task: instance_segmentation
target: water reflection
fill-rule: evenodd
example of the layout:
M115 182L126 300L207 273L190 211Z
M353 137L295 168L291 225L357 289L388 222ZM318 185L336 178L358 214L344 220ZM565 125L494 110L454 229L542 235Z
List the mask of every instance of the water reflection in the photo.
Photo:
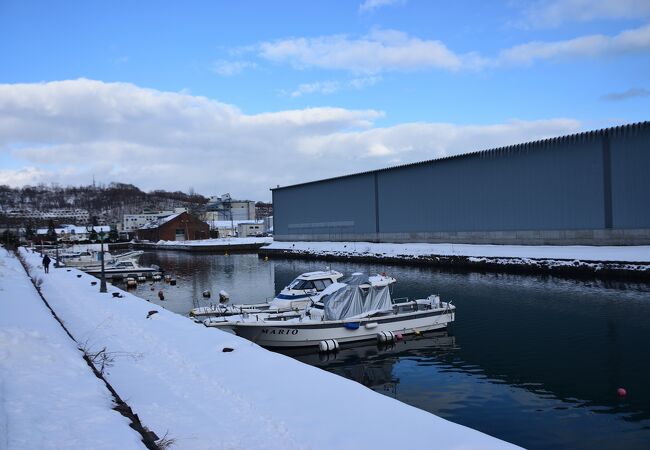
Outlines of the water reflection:
M355 271L384 272L397 278L394 296L424 297L435 292L457 305L457 319L448 335L427 335L422 339L409 339L389 348L379 348L373 343L343 349L337 356L323 359L316 353L293 354L297 359L356 381L380 392L443 417L529 448L646 448L650 438L650 387L647 382L650 371L650 285L597 280L576 280L547 276L531 276L485 273L454 273L424 268L336 263L331 268L347 274ZM325 269L330 263L315 261L281 260L263 261L252 255L194 255L177 252L146 254L148 262L159 264L180 279L177 287L163 286L170 292L163 306L185 315L205 289L230 291L234 302L256 302L272 296L300 273ZM158 303L156 292L147 287L135 293ZM630 394L622 400L616 397L616 388L624 386Z

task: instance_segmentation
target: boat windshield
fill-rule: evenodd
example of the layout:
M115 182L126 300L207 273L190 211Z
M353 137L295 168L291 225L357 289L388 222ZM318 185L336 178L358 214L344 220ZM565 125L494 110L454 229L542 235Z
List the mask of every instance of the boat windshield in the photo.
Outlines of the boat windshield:
M328 286L332 284L332 279L311 280L307 280L295 279L288 287L289 289L296 290L313 290L322 291Z

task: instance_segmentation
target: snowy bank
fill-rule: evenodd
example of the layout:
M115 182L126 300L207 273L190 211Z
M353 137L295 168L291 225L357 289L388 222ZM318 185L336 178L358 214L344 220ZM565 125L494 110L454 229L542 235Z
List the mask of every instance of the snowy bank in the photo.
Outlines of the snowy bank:
M0 247L0 448L13 449L63 449L67 448L124 449L145 449L139 434L129 427L129 421L113 409L113 397L102 381L96 377L85 361L81 352L45 306L17 258ZM41 273L39 279L50 276Z
M229 333L200 326L187 319L111 286L108 294L99 294L91 282L95 279L75 269L54 269L43 280L42 293L74 336L91 350L106 348L111 362L105 369L105 377L140 417L143 424L160 436L166 435L175 440L174 449L234 448L391 449L405 447L466 449L495 448L515 448L512 445L379 394L359 384L267 350ZM21 250L35 267L39 256ZM432 392L439 388L432 384Z
M218 238L199 240L175 241L169 241L161 240L157 242L142 242L135 244L133 248L165 250L178 250L198 252L219 251L247 251L256 250L261 247L270 243L273 241L271 237L248 237L244 238Z
M401 244L356 242L275 242L260 249L260 254L266 256L315 257L326 259L370 261L439 266L462 267L481 269L568 273L574 273L604 275L627 275L650 278L650 246L528 246L506 245L440 244L415 243Z

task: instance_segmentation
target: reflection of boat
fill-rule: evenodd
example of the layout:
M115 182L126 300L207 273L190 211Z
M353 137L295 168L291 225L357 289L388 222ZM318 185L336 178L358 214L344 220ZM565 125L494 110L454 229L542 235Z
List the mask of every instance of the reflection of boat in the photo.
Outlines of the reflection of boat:
M97 267L101 265L101 252L93 251L93 252L86 251L82 252L79 252L70 256L65 256L61 257L61 260L66 267L72 267L84 269ZM105 264L109 264L124 261L137 261L144 252L140 250L136 251L131 251L113 256L110 252L104 252L104 258Z
M119 261L111 264L105 265L104 273L106 278L123 278L127 276L133 277L146 276L151 276L160 272L160 267L153 265L149 267L140 266L136 261ZM85 272L94 276L101 276L101 267L94 267L89 269L83 269Z
M352 342L369 339L392 340L395 334L406 335L431 330L444 328L455 319L455 307L447 302L441 302L437 295L432 295L424 299L391 299L389 283L372 284L367 275L355 274L345 283L336 283L329 287L320 302L305 310L291 314L287 313L249 316L242 315L227 323L208 319L204 323L209 326L225 325L233 329L236 334L264 346L273 347L287 347L318 346L323 341L331 341L336 347L340 343Z
M342 348L337 352L322 353L309 348L291 348L279 350L284 354L292 357L302 362L328 371L355 381L365 386L389 396L395 397L400 380L394 374L394 365L402 358L415 356L432 351L437 352L444 352L454 348L455 344L455 337L449 334L447 330L428 332L419 337L409 337L391 344L380 344L364 342L349 345Z
M344 275L337 271L329 270L304 273L297 277L272 300L266 303L229 305L219 304L214 304L204 307L195 308L190 311L190 316L195 317L208 316L219 317L248 314L289 312L306 308L313 302L319 301L327 288L338 281Z

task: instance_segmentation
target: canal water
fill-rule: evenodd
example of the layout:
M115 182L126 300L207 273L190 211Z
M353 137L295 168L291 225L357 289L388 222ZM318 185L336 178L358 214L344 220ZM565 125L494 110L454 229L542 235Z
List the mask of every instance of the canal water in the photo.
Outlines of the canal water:
M271 297L300 273L331 267L346 274L357 271L384 272L398 279L393 296L423 297L436 292L457 306L456 321L448 331L431 333L383 348L371 343L344 348L338 354L324 356L314 352L300 351L287 353L299 360L356 381L376 391L455 422L531 449L563 448L570 449L627 449L650 448L650 284L565 279L549 276L529 276L486 273L457 273L424 268L292 260L263 260L254 255L209 255L167 251L145 253L142 262L158 264L177 279L176 287L159 281L139 286L133 293L181 314L186 314L196 303L207 305L211 301L202 298L201 293L208 289L214 294L223 289L230 294L232 303L255 303ZM618 387L624 387L628 393L623 399L617 396ZM158 301L158 290L164 290L165 301ZM386 426L390 426L390 417L383 417Z

